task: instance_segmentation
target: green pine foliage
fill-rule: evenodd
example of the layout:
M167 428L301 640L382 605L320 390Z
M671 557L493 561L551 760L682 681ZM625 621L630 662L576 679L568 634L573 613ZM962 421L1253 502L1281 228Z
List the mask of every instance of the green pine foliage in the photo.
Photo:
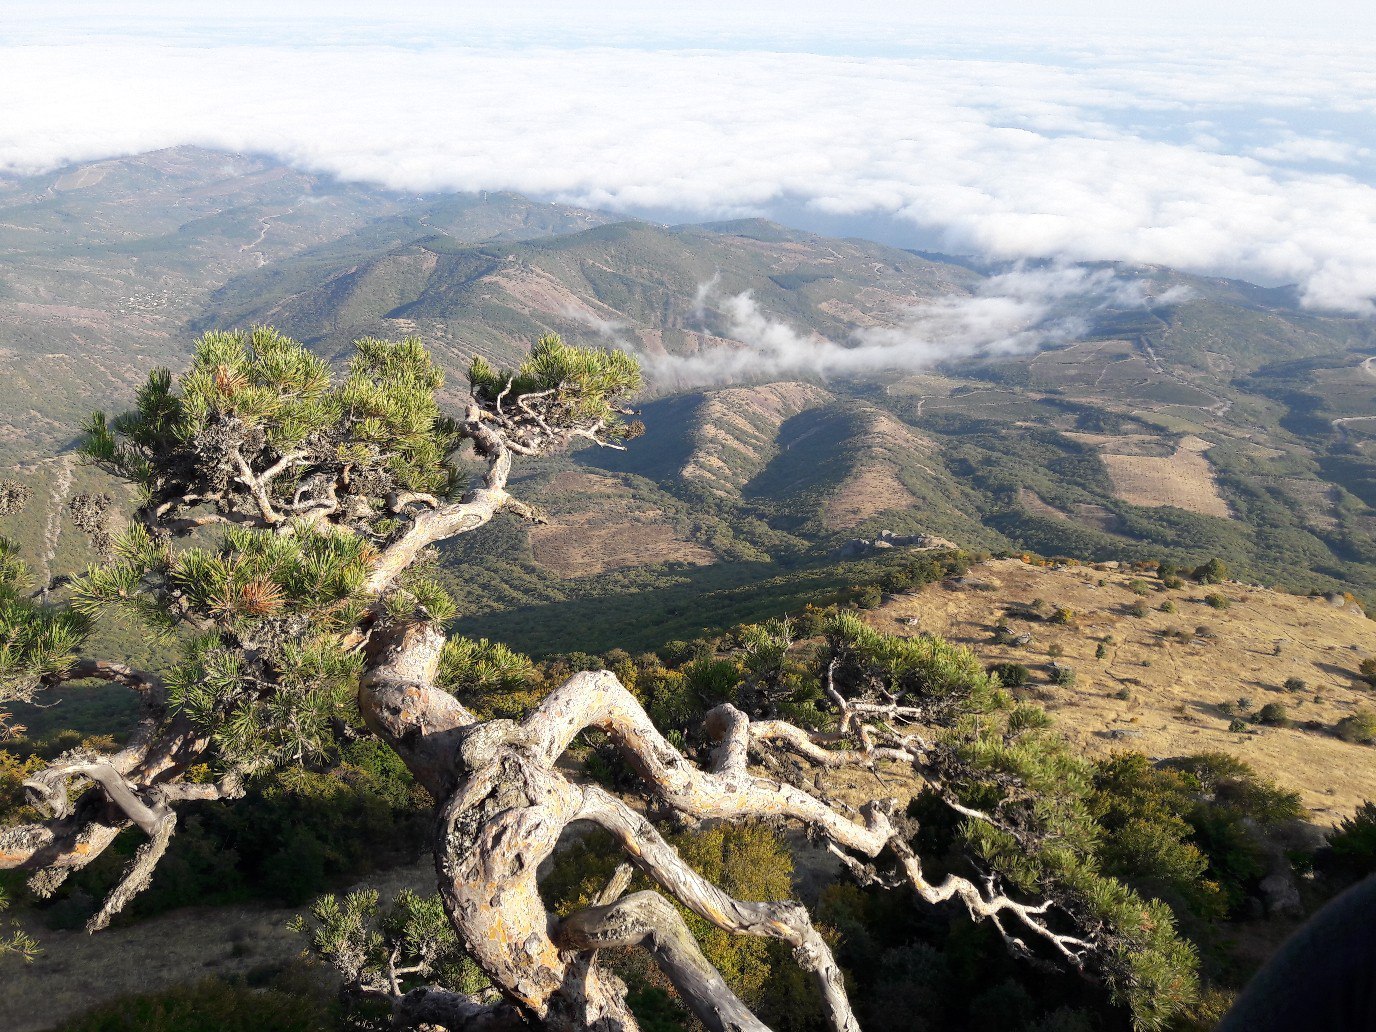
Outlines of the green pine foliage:
M1359 805L1353 815L1343 819L1328 840L1333 857L1339 865L1360 876L1376 873L1376 802L1366 801Z
M43 605L32 601L28 594L28 572L15 544L0 536L0 704L28 697L42 675L63 670L74 661L89 631L89 623L82 614L65 607ZM0 732L6 724L0 711Z
M404 990L420 984L441 984L452 990L476 995L487 991L490 985L463 950L438 895L424 896L405 889L384 906L376 889L353 891L341 897L330 894L315 900L308 917L299 917L292 926L310 939L311 948L336 967L348 983L388 990L390 967L405 971L401 977Z
M168 496L200 492L204 486L233 490L239 457L259 472L287 453L302 451L317 470L349 471L348 483L373 496L394 488L448 494L458 487L457 474L447 458L460 442L454 423L440 415L436 396L444 378L418 339L391 342L372 339L359 340L345 380L336 383L328 364L277 331L262 326L251 331L211 332L198 340L190 369L175 380L166 369L155 370L137 394L135 409L110 420L98 412L85 425L84 453L110 472ZM299 481L294 475L277 478L271 488L279 498L290 498Z
M451 636L441 653L437 683L482 717L497 716L511 718L522 716L538 698L535 689L539 683L534 665L529 658L500 643Z
M481 357L474 358L468 373L473 395L486 404L495 406L499 396L509 388L507 404L514 406L518 397L548 393L548 399L563 418L574 424L602 423L607 427L604 436L613 440L634 436L639 427L622 419L617 401L641 387L641 377L638 364L630 353L611 349L578 348L564 343L558 335L550 335L540 339L515 370L498 370Z
M945 788L963 805L992 816L988 819L967 817L955 833L970 859L1018 894L1051 900L1092 936L1113 998L1130 1012L1138 1030L1162 1029L1198 995L1197 956L1192 945L1178 935L1172 913L1164 903L1146 898L1101 869L1097 853L1102 832L1091 811L1093 768L1070 751L1063 739L1049 731L1049 721L1040 709L1016 703L969 650L928 635L905 639L882 634L851 614L839 614L827 625L825 658L843 695L858 696L879 689L925 708L943 726L936 760Z
M375 548L364 538L328 527L296 527L289 536L241 527L227 528L218 547L174 551L136 524L116 540L114 561L90 567L73 586L73 606L88 617L118 606L143 621L155 632L169 634L181 621L203 629L184 643L182 658L165 678L172 704L214 737L221 759L246 772L258 772L284 762L298 762L323 753L331 740L333 721L353 718L360 658L341 649L338 632L352 625L367 601L363 589ZM251 646L257 661L249 662L243 646ZM264 678L271 678L273 691L263 692Z

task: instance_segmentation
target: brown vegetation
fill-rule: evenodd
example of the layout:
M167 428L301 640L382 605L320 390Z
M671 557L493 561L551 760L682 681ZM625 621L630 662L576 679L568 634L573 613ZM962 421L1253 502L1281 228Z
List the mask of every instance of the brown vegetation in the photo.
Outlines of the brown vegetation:
M927 631L970 646L988 663L1019 662L1034 669L1031 685L1062 731L1088 753L1100 755L1130 747L1159 757L1222 750L1245 760L1265 776L1297 791L1321 824L1351 813L1362 800L1376 798L1376 756L1368 746L1344 742L1331 731L1337 722L1372 702L1373 692L1357 673L1360 661L1376 654L1376 625L1351 604L1339 607L1321 598L1289 595L1234 583L1151 592L1151 606L1140 619L1128 614L1138 597L1128 585L1143 574L1084 566L1039 568L1011 558L984 563L971 575L996 585L996 592L931 587L886 604L870 617L879 628L909 634ZM1022 647L994 643L994 627L1005 619L1016 633L1030 628L1018 615L1037 597L1076 611L1075 626L1036 622L1034 642ZM1272 701L1283 701L1295 726L1254 729L1239 735L1228 730L1239 697L1248 697L1253 711ZM1046 670L1052 646L1079 675L1074 686L1055 686ZM1205 606L1203 598L1217 592L1232 603L1226 611ZM1304 680L1307 691L1285 692L1286 680ZM1173 600L1176 612L1160 612L1159 603ZM1209 638L1197 635L1200 626L1208 627Z

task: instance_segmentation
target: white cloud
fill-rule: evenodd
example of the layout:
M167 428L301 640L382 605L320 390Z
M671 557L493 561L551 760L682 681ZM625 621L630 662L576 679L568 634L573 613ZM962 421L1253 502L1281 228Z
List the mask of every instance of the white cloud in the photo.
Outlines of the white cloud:
M1139 308L1151 302L1170 303L1184 299L1178 287L1154 298L1146 281L1119 277L1109 270L1054 264L1040 267L1021 265L982 281L976 295L943 297L907 310L895 325L858 330L850 342L840 343L800 331L764 311L749 291L722 297L711 282L698 291L702 304L716 315L724 335L741 346L708 348L692 355L644 355L640 358L653 384L672 389L792 376L853 376L893 370L916 370L953 360L1026 353L1083 335L1096 312Z
M1376 289L1376 173L1367 159L1376 142L1376 47L1355 31L1346 38L1210 36L1208 47L1163 19L1150 36L1096 23L1090 32L1051 38L955 27L955 3L942 6L949 27L939 31L871 7L844 24L821 4L675 8L625 4L604 24L577 5L516 5L512 18L488 4L479 15L424 3L385 23L370 5L347 6L348 19L320 20L320 8L252 3L239 21L178 21L156 2L134 6L123 23L95 4L62 14L22 3L8 42L0 42L0 169L19 171L185 143L272 153L312 169L409 190L510 189L581 204L691 219L801 210L822 219L890 216L919 240L992 257L1126 260L1300 285L1309 304L1370 312Z

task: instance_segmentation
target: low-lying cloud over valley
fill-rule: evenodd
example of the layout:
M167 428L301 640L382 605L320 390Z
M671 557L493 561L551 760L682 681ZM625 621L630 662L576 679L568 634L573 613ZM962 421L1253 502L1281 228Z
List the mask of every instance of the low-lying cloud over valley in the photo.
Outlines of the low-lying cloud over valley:
M894 325L862 328L842 343L804 332L764 311L751 293L721 294L714 280L702 285L698 294L699 321L741 346L708 348L691 355L642 354L642 362L654 386L674 389L794 376L825 377L857 376L897 370L916 371L947 361L1024 353L1076 339L1090 329L1095 312L1120 311L1185 300L1187 288L1173 287L1154 297L1147 281L1119 276L1109 270L1056 264L1039 267L1019 266L983 281L975 294L942 297L907 310ZM603 324L600 332L628 347L615 324Z
M0 42L0 169L26 173L71 162L184 144L271 153L310 169L412 191L504 189L669 221L787 213L790 221L833 232L883 230L887 241L1002 259L1123 260L1298 286L1310 306L1370 313L1376 282L1376 44L1361 31L1310 37L1285 31L1257 40L1241 20L1195 31L1164 16L1154 23L1065 22L1072 30L1022 29L1016 19L979 26L906 21L873 7L845 21L814 2L777 7L773 34L763 13L738 25L714 7L639 7L635 19L583 5L503 23L500 10L467 19L441 6L419 5L401 22L376 13L339 20L324 6L301 5L278 17L262 4L230 32L185 5L133 4L143 16L118 23L89 6L21 3Z

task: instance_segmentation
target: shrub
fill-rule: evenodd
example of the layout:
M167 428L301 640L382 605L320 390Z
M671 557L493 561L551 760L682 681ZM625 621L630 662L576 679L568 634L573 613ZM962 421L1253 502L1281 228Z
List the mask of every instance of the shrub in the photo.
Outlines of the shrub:
M1210 859L1192 840L1195 831L1188 819L1199 807L1194 782L1186 773L1155 767L1142 753L1120 753L1095 762L1094 791L1088 802L1104 833L1096 851L1107 872L1158 895L1165 889L1173 896L1187 901L1192 910L1210 916L1220 915L1227 908L1220 886L1206 877Z
M777 940L733 935L680 908L688 925L710 963L748 1004L760 1007L771 1027L816 1027L819 1003L810 983L802 986L790 979L795 967L785 945ZM792 893L793 859L784 840L765 823L751 823L684 832L669 837L690 867L736 898L751 900L787 899ZM605 832L593 832L557 853L539 887L554 913L562 915L590 904L614 870L621 855ZM671 989L665 975L639 951L618 951L609 959L614 970L638 991ZM632 891L651 887L642 874L631 884ZM792 991L778 991L781 979ZM778 1013L785 1006L790 1014Z
M1076 674L1073 668L1061 665L1056 665L1052 668L1051 677L1053 683L1063 686L1069 686L1074 684L1076 680Z
M1161 577L1163 586L1169 589L1179 589L1183 587L1184 583L1183 579L1175 575L1170 575Z
M1376 873L1376 803L1366 801L1360 804L1352 817L1344 819L1328 840L1335 861L1359 875Z
M1205 596L1203 600L1206 605L1219 610L1225 610L1229 608L1231 604L1230 600L1225 596L1219 593L1210 593Z
M1108 648L1106 643L1101 642L1096 646L1095 655L1095 659L1104 659L1107 655Z
M856 607L862 609L869 610L878 609L882 602L882 590L878 585L870 584L858 588L853 600Z
M1291 723L1285 706L1272 702L1264 705L1255 715L1256 722L1270 726L1289 727Z
M1353 713L1337 722L1335 730L1339 737L1350 743L1371 745L1376 744L1376 711L1369 708L1360 708Z
M1058 658L1064 654L1064 648L1058 644L1053 643L1047 647L1047 655L1054 659Z
M1229 733L1239 734L1246 733L1248 726L1245 721L1235 717L1230 722L1228 728Z
M1147 616L1149 609L1143 601L1139 601L1132 604L1127 611L1129 615L1138 618L1142 618Z
M1076 619L1076 613L1072 609L1062 606L1056 608L1049 620L1052 624L1066 625L1070 625L1074 623Z
M728 659L705 658L697 659L683 667L685 686L696 695L703 711L721 703L736 701L737 688L741 680L741 670L735 661Z
M1225 563L1215 556L1193 571L1193 576L1196 581L1205 584L1220 584L1227 580L1229 571Z
M1010 687L1019 687L1027 684L1030 676L1030 671L1025 665L1014 662L1003 662L992 665L988 670L992 675L996 676L1003 685Z
M1296 693L1304 691L1307 687L1306 683L1303 679L1293 676L1286 679L1283 684L1283 687L1287 692Z
M1174 601L1169 600L1162 602L1159 607L1159 611L1170 614L1171 613L1176 613L1177 607Z
M1361 661L1359 665L1359 673L1363 680L1372 686L1376 686L1376 657L1370 657Z
M1147 595L1151 589L1149 584L1145 580L1134 578L1127 583L1127 588L1135 594L1142 596Z

